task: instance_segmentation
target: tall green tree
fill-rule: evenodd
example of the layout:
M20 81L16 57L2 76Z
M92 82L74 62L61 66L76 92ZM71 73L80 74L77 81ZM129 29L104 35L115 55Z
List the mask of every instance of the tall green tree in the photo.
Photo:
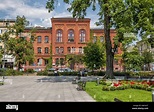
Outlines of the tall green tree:
M143 56L140 55L138 50L136 47L134 48L133 49L131 52L125 52L125 55L123 55L124 63L125 61L125 66L127 69L127 70L131 71L129 70L133 70L136 71L134 70L140 71L142 67L143 63L143 58L144 60Z
M66 56L66 61L72 70L73 69L74 69L75 64L79 64L77 65L82 64L83 64L83 55L82 54L78 55L73 54L69 54L67 55Z
M24 31L25 28L28 24L29 23L24 16L20 17L21 16L17 16L16 19L16 21L14 25L9 27L8 30L9 35L7 40L6 43L7 54L10 54L14 56L15 58L16 65L18 68L19 71L24 63L25 64L27 60L30 63L32 63L34 59L34 53L33 44L34 38L31 38L29 39L21 34L25 32ZM31 37L34 37L33 33L30 30ZM15 35L15 37L11 37L11 35Z
M123 41L127 40L127 39L124 34L127 33L140 33L141 36L146 38L151 32L154 32L154 27L153 29L154 21L154 17L153 19L154 13L154 0L62 0L66 3L71 5L71 7L67 9L72 13L73 17L79 18L83 18L85 17L87 13L86 12L89 7L92 7L92 10L96 10L97 7L99 9L98 14L100 18L99 19L97 23L97 25L103 25L104 27L105 36L106 58L106 74L108 78L114 78L113 71L113 61L115 52L120 43L126 43ZM49 12L54 10L55 6L55 0L48 0L46 6ZM112 46L112 44L110 36L110 29L114 27L115 29L117 34L114 40L114 46ZM58 0L56 0L57 4Z
M91 69L94 70L94 69L98 69L103 66L103 63L105 63L104 60L103 56L104 58L104 49L100 46L99 45L96 41L96 43L90 42L89 42L85 48L84 46L84 57L83 58L86 66Z
M152 52L146 50L142 53L143 59L143 61L146 66L147 63L148 67L149 72L150 70L150 63L154 62L154 57L152 53Z

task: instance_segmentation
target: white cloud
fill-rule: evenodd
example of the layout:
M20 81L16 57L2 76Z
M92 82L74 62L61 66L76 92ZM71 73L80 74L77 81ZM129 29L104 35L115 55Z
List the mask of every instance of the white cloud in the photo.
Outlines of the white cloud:
M8 15L4 18L8 17L6 18L16 18L17 15L22 16L24 15L30 22L35 24L35 21L36 23L39 19L40 18L44 19L49 20L55 12L56 11L53 11L49 13L48 14L48 10L45 8L46 7L42 5L42 7L39 3L35 3L34 6L27 5L25 1L24 0L20 1L22 0L5 0L1 2L0 0L0 10L2 10L6 12L7 14ZM48 24L51 22L45 23L43 20L41 24L42 25L52 26L50 25L52 24Z
M71 6L68 4L64 4L64 6L62 6L63 4L59 2L57 5L58 7L56 8L61 8L65 9L60 13L56 11L58 10L51 11L53 12L48 13L48 11L45 7L46 4L43 4L41 1L41 0L34 3L32 3L31 2L31 0L0 0L0 8L1 12L0 13L5 12L5 17L3 18L10 18L15 19L17 15L22 16L24 15L31 24L32 22L32 25L39 25L47 27L51 27L51 18L54 17L72 17L72 14L67 11L67 7L68 8ZM98 20L98 16L97 16L94 14L87 13L88 16L86 17L91 18L91 22L90 26L92 27L96 27L96 25L94 23ZM32 4L30 6L28 3L30 3Z

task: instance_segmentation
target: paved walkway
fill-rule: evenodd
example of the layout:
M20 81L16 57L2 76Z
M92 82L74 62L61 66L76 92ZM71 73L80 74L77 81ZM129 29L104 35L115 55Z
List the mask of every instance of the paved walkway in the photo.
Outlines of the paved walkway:
M14 102L18 101L25 102L65 102L95 102L95 100L84 91L77 91L76 86L77 88L77 85L72 83L71 81L73 77L55 77L37 76L11 76L6 78L5 81L5 85L1 86L0 87L0 102Z

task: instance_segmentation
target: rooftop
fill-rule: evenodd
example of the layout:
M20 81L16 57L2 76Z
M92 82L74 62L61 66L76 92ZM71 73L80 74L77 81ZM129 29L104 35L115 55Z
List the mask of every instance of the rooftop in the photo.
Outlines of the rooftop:
M13 19L0 19L0 22L9 22L7 21L11 22L15 22L17 20Z

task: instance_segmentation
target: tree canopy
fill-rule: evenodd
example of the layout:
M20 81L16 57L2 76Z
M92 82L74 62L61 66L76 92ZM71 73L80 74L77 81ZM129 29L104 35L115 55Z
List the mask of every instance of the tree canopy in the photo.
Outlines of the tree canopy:
M89 42L85 48L84 46L84 57L83 57L85 64L88 68L92 69L92 70L101 68L104 64L105 63L104 59L104 55L105 55L103 47L101 46L96 42L97 43Z
M31 31L26 34L31 34L26 36L21 35L25 32L24 31L25 28L28 24L28 22L24 16L20 17L21 16L17 16L16 19L16 21L14 25L8 27L8 31L7 34L9 34L5 37L7 37L7 41L5 42L7 51L7 54L9 54L15 57L15 61L19 71L20 67L21 69L22 64L25 64L27 60L28 61L31 63L33 62L34 58L33 41L34 38L31 38L32 37L30 36L34 36ZM28 36L31 37L29 38L31 39L27 39ZM15 34L15 37L12 36Z

